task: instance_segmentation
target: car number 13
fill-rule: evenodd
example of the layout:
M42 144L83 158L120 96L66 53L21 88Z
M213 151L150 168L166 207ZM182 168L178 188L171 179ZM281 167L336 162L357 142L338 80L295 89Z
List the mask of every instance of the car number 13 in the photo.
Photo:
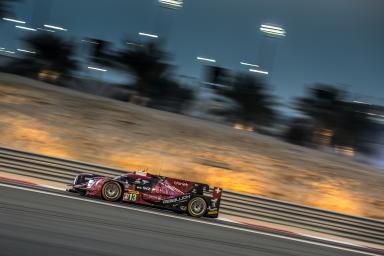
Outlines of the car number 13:
M136 201L137 199L137 194L131 193L130 193L126 195L126 200L131 201Z

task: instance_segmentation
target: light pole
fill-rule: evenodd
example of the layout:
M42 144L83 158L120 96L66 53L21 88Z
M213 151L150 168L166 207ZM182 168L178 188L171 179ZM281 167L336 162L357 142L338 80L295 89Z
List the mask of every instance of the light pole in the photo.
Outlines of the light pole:
M173 21L175 14L176 11L181 9L182 8L184 3L183 0L157 0L160 8L158 8L155 20L155 30L161 37L163 41L169 41L170 32L172 28Z
M32 16L32 22L33 26L38 27L48 23L51 17L51 13L54 0L35 0L34 3L34 8Z
M280 26L273 25L267 24L261 24L259 29L262 34L261 43L259 47L259 60L262 67L268 71L259 70L255 71L254 69L249 71L267 75L273 71L275 58L277 49L277 44L280 39L284 38L287 34L285 29Z

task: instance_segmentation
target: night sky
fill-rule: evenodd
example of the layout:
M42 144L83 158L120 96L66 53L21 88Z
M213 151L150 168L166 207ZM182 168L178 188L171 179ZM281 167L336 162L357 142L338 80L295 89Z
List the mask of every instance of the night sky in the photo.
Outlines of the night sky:
M287 104L296 96L303 95L305 87L317 82L341 85L354 94L356 100L374 101L384 105L384 0L215 0L185 0L182 10L170 11L159 7L156 0L39 0L39 11L34 7L37 0L24 0L15 5L16 17L31 23L48 23L62 26L69 29L66 35L75 39L88 36L119 43L126 37L138 39L138 32L154 33L167 40L167 49L171 51L175 58L174 62L178 65L178 73L199 78L202 71L202 63L196 60L197 55L216 59L219 66L246 72L247 68L239 64L240 60L257 64L271 72L269 82L274 94ZM286 29L287 37L273 41L264 39L258 29L261 23L269 23L279 25ZM1 32L13 37L13 30L2 27ZM0 44L9 42L1 35ZM20 31L18 35L29 32Z

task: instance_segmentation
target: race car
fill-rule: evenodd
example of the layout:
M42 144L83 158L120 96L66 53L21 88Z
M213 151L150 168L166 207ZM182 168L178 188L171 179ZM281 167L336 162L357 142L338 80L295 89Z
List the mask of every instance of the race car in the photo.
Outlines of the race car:
M77 193L83 196L95 197L110 201L121 201L153 206L172 210L176 212L186 213L194 217L204 217L218 218L220 203L222 193L222 189L218 187L212 189L206 184L171 178L158 175L153 175L146 172L129 172L114 178L94 174L84 173L77 175L67 191Z

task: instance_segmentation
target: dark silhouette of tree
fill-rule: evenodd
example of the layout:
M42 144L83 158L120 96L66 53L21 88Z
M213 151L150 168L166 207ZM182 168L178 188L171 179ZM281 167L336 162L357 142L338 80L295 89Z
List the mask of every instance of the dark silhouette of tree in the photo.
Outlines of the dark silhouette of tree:
M32 54L26 53L23 59L17 60L11 65L14 72L24 75L36 76L42 72L56 73L59 76L58 83L72 74L71 73L77 69L77 63L73 58L75 47L70 43L55 35L40 33L35 34L24 39L24 43L26 44L25 48L36 53Z
M332 86L320 84L316 84L313 88L311 88L308 95L304 97L297 99L296 104L296 109L300 111L305 115L313 118L316 123L315 126L319 129L326 129L335 130L336 127L339 121L340 113L343 104L344 92Z
M0 17L2 17L7 16L11 14L11 9L10 4L19 0L0 0Z
M297 109L310 119L313 123L312 134L313 142L318 143L322 141L326 141L325 145L334 146L340 146L351 147L363 153L370 153L370 150L366 143L368 138L375 135L376 127L376 123L371 119L369 114L370 110L370 106L368 105L347 101L347 93L333 86L318 84L311 88L306 96L298 99L296 103Z
M86 40L92 43L88 43L90 46L89 61L103 66L114 67L115 65L116 58L114 53L111 48L112 48L112 44L110 42L103 40L99 39L87 38Z
M289 122L289 127L285 135L286 140L291 143L303 146L311 146L313 133L312 127L312 123L306 118L294 118Z
M235 109L233 113L238 122L249 125L254 125L267 126L272 124L275 118L276 113L273 107L275 103L272 96L268 94L265 83L262 80L247 74L239 74L235 75L231 85L227 87L217 89L219 93L233 100L238 104L239 108Z
M140 95L148 97L159 89L157 87L157 82L170 76L170 66L164 62L168 59L166 53L159 49L157 45L153 43L149 43L143 45L127 46L124 50L117 53L116 60L124 71L127 71L135 76L136 80L134 86Z
M181 113L186 109L194 98L195 97L194 93L191 89L181 85L176 81L169 78L162 78L155 82L153 87L149 94L150 100L148 106L169 111Z
M134 76L135 80L133 87L142 97L148 97L149 99L147 106L177 112L181 112L187 107L194 97L194 94L192 90L182 85L174 79L172 77L172 67L166 63L168 56L165 52L161 50L159 46L153 43L149 43L147 44L135 44L127 45L125 49L116 54L116 61L119 65L121 69Z

